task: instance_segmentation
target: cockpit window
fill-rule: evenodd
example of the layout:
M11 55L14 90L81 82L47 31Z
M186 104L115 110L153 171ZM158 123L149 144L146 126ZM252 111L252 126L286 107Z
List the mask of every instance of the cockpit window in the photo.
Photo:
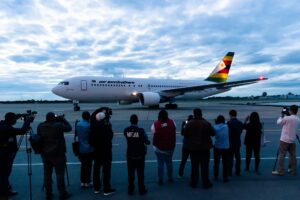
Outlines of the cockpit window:
M63 81L58 84L60 85L69 85L69 82L67 81Z

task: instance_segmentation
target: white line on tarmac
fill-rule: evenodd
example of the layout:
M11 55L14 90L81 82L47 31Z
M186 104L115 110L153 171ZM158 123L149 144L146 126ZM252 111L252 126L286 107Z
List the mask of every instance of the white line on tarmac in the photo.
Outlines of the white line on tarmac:
M112 164L124 164L128 162L125 160L123 161L112 161ZM275 157L264 157L259 159L263 160L274 160L277 158ZM78 162L67 162L67 165L79 165L82 163ZM14 164L14 166L26 166L29 164L27 163L22 163L18 164ZM144 162L149 163L155 163L158 161L156 160L147 160ZM41 166L44 164L42 163L32 163L32 166ZM173 162L181 162L181 160L173 160ZM300 157L295 157L298 159L300 159ZM245 158L240 158L243 160L245 160ZM210 159L210 161L213 161L213 159ZM254 160L254 158L251 159Z

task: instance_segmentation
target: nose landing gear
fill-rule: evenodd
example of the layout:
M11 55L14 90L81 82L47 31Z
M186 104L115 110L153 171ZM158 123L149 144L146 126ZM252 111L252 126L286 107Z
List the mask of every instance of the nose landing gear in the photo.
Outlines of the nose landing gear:
M79 101L74 100L73 103L73 110L76 111L80 111Z

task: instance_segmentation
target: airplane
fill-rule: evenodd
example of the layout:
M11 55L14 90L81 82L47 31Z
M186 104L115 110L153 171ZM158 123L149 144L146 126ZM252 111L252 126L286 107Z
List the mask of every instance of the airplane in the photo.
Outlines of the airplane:
M178 106L174 102L179 99L186 100L197 100L217 94L229 91L231 88L259 82L268 79L262 76L261 77L252 79L226 82L234 55L234 52L228 52L206 79L204 81L194 80L159 79L150 78L146 79L138 78L121 78L89 76L83 76L73 77L62 81L52 89L52 92L57 95L68 99L73 100L74 111L80 111L79 102L101 102L106 103L113 102L117 102L121 105L131 104L139 102L144 106L155 108L159 108L159 104L168 102L165 106L166 109L176 109Z

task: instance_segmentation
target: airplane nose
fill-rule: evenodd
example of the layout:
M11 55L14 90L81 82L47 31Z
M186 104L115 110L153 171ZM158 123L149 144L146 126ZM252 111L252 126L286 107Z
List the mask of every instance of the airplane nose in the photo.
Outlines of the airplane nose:
M58 86L54 86L56 87L52 88L51 92L52 90L52 94L53 93L57 95L59 95L59 87Z

